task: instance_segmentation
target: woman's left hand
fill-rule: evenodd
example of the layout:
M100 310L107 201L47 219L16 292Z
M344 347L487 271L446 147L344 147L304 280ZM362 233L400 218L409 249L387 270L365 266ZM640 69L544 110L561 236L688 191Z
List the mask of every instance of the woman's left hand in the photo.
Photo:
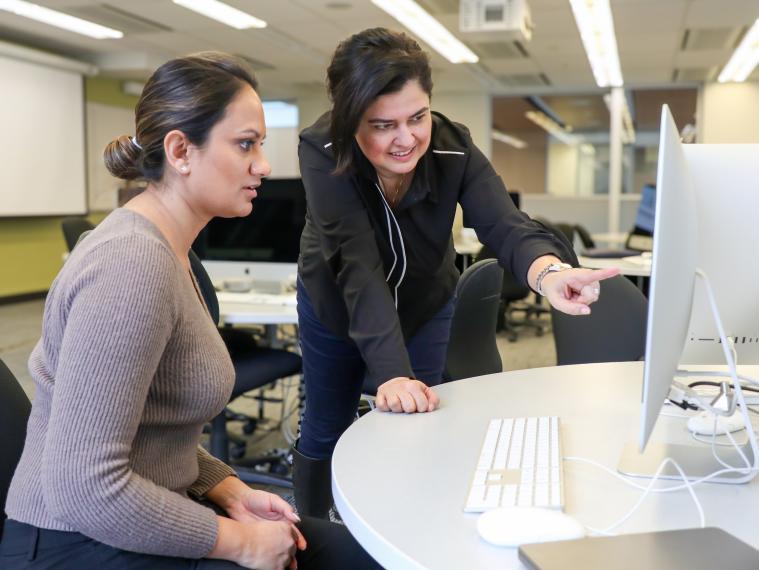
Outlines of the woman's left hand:
M573 268L547 274L542 280L542 290L549 303L558 310L571 315L586 315L592 312L589 305L598 300L601 288L601 281L619 274L619 268L612 268L596 270L581 268Z
M294 523L299 523L300 519L289 504L282 498L274 494L264 491L249 489L249 491L241 494L228 504L225 509L232 519L243 522L250 520L268 520L272 521L285 520Z

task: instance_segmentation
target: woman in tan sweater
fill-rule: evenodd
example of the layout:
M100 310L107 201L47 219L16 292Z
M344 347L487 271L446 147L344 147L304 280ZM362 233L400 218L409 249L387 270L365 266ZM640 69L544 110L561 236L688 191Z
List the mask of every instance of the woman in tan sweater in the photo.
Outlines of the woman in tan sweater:
M188 252L195 237L211 218L249 215L258 185L271 172L261 147L267 131L254 77L237 58L219 53L204 53L168 61L151 76L136 107L136 135L119 137L104 150L109 172L122 179L146 178L147 190L110 215L76 247L50 289L46 302L42 336L28 363L37 387L24 450L12 482L6 506L8 517L0 547L0 568L250 568L274 570L285 568L357 568L377 566L341 526L298 518L289 505L278 496L248 488L232 470L198 446L203 425L225 408L235 376L229 356L200 296L189 268ZM214 504L227 516L222 516L196 499Z

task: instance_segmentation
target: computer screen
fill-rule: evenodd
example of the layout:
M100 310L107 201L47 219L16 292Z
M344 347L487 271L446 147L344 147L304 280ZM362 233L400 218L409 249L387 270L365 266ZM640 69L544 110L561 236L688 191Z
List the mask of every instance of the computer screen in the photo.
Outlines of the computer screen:
M652 184L645 184L642 189L641 198L639 205L635 222L635 228L634 232L638 234L653 235L654 229L655 212L656 204L656 186Z
M716 310L728 338L732 339L738 364L759 364L759 296L754 292L759 278L759 265L743 261L755 258L756 245L759 241L759 226L754 220L759 203L755 180L759 179L759 145L683 145L669 109L663 106L659 154L655 217L639 441L637 455L626 449L619 470L630 475L650 475L663 457L675 458L689 478L712 473L720 468L708 444L683 445L649 440L675 377L682 384L689 384L688 372L693 364L707 365L711 371L725 370L726 356L716 325L714 309L706 293L706 278L714 293ZM745 475L730 473L713 480L717 482L745 482ZM733 449L719 452L728 464L741 465L741 459L733 459ZM677 475L665 469L664 476Z
M290 179L265 179L257 190L258 196L253 202L252 213L243 218L213 218L200 234L193 247L202 260L224 261L296 263L298 258L300 237L305 223L306 204L304 187L300 177Z

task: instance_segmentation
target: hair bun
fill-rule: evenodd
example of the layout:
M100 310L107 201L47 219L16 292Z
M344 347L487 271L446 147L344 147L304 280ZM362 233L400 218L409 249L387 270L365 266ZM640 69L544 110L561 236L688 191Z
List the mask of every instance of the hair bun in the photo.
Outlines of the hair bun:
M107 169L115 177L126 180L133 180L142 177L142 173L139 166L140 160L141 149L129 135L122 135L110 142L106 147L104 151L104 161Z

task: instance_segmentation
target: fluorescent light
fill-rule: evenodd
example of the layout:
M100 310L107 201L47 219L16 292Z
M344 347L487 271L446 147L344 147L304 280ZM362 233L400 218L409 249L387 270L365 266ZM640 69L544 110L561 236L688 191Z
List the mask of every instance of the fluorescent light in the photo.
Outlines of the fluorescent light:
M527 143L519 138L509 135L500 131L494 128L491 132L491 137L495 140L512 146L518 149L522 149L527 147Z
M172 0L175 4L191 10L229 26L241 30L251 28L264 28L268 25L266 22L238 9L216 0Z
M759 63L759 17L754 23L745 36L718 77L718 81L722 83L732 81L737 82L741 82L745 81Z
M622 112L622 140L623 144L632 144L636 141L636 136L629 108L627 98L623 96L622 101L623 101ZM611 95L607 93L603 97L603 99L610 113L611 113Z
M117 39L123 37L123 32L107 27L22 0L0 0L0 9L11 13L70 31L97 39Z
M609 0L570 0L571 5L584 47L592 69L598 87L616 87L624 85L621 71L612 15Z
M372 0L372 3L389 14L445 58L452 63L476 63L479 57L448 31L442 24L412 0Z
M561 141L568 145L576 145L581 142L581 138L575 135L570 134L570 129L563 127L545 114L545 113L537 111L527 111L524 116L554 136Z

